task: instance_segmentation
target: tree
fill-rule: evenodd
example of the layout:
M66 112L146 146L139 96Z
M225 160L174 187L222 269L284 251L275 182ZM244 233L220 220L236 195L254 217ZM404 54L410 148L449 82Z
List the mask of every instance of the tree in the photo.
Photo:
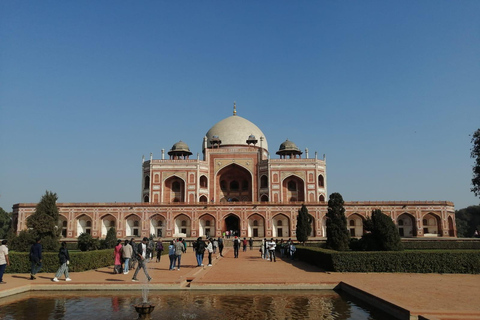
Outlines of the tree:
M0 239L5 239L11 227L12 222L11 213L6 212L3 208L0 207Z
M348 250L349 246L349 240L350 236L347 229L347 221L345 215L344 202L340 193L334 193L330 195L328 203L328 208L326 224L327 230L327 247L335 250L342 251Z
M473 145L471 151L471 158L473 158L475 162L475 163L472 170L473 171L472 186L471 190L476 196L480 197L480 129L477 129L474 133L471 140Z
M469 207L458 210L455 213L455 217L457 228L457 237L473 237L476 229L480 233L480 206L469 206Z
M311 224L313 220L313 218L308 212L308 210L304 204L302 204L302 206L300 210L298 210L297 220L296 231L296 237L298 241L303 243L304 244L308 239L308 237L311 233L312 229Z
M117 244L117 240L116 231L114 227L111 227L107 232L106 239L105 237L104 245L106 249L114 248Z
M25 242L34 239L40 238L44 251L57 251L59 247L59 242L61 230L58 226L59 213L56 205L57 197L56 193L46 191L45 195L44 195L36 206L35 212L27 218L27 224L28 230L26 230L24 234L20 233L19 236L13 239L11 245L16 250L23 251L27 251L30 249L25 247Z
M363 235L360 241L359 246L361 250L372 251L399 251L403 250L403 246L401 240L397 227L391 218L383 213L382 211L377 209L372 211L372 215L364 223L365 230L370 232Z

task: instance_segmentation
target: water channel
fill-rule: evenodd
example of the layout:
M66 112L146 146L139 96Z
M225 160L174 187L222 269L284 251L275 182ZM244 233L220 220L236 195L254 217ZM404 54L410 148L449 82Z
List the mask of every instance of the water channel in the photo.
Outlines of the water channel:
M381 320L392 319L386 314L374 309L344 294L328 290L319 291L165 291L151 291L148 299L150 303L156 306L150 318L161 320L234 320L238 319L247 320L271 320L302 319ZM0 300L0 320L42 320L75 319L101 320L112 319L119 320L136 319L137 315L132 305L142 302L142 296L132 292L110 291L77 291L59 292L49 291L45 292L29 292L8 297Z

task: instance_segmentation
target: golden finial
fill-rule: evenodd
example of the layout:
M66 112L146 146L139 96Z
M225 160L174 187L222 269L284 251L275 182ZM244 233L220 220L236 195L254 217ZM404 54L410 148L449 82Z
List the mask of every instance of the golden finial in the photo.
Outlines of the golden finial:
M237 112L236 111L236 103L234 100L234 107L233 114L235 117Z

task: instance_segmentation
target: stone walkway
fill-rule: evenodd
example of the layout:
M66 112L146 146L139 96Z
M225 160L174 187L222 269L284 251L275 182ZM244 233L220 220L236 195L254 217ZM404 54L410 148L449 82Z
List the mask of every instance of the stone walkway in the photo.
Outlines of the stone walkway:
M301 262L278 258L276 263L261 259L258 250L241 251L238 259L233 258L233 249L226 249L222 258L215 254L212 268L207 266L207 258L204 259L205 267L196 267L196 260L191 248L183 255L181 269L172 271L168 270L168 257L163 255L160 263L149 262L149 272L153 279L150 285L150 290L197 290L220 289L225 290L300 289L328 289L339 288L357 296L375 306L383 308L400 319L430 319L434 320L473 319L480 319L480 275L446 274L350 273L326 273L316 267ZM132 282L133 271L126 275L112 273L112 267L84 272L71 273L72 282L61 281L57 283L52 282L53 273L39 273L36 281L31 281L28 274L6 274L3 279L8 283L0 285L0 298L31 290L140 290L141 282L146 280L142 270L139 275L140 282ZM3 301L12 299L0 299L0 306Z

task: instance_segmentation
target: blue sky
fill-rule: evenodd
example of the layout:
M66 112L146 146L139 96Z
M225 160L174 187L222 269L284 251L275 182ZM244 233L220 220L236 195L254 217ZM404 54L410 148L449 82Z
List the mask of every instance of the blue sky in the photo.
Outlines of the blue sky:
M429 1L127 1L0 1L0 206L9 212L14 203L38 202L46 190L56 192L60 202L140 202L142 155L160 158L161 149L168 151L176 141L186 141L194 155L201 152L202 138L211 126L232 114L233 101L237 103L238 114L256 124L265 134L273 158L280 144L288 138L301 148L327 155L328 191L341 193L346 201L377 200L453 200L457 209L480 203L470 191L473 161L470 157L471 135L480 124L480 1Z

